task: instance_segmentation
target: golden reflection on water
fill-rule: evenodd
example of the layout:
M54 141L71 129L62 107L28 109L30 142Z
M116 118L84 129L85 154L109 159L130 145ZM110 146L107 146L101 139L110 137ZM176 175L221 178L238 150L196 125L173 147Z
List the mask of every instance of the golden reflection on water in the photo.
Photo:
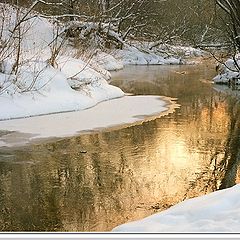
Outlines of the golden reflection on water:
M147 68L138 67L136 72L144 78L133 81L123 81L115 75L115 84L125 87L128 91L133 93L156 94L177 97L182 107L172 114L140 125L113 131L98 133L65 139L52 143L41 144L17 149L0 150L0 226L2 231L109 231L117 225L142 218L167 208L186 199L208 193L232 185L239 180L239 170L236 158L239 153L239 104L235 100L220 93L213 91L212 86L200 80L205 78L210 79L213 74L211 69L184 66L161 68L157 67ZM186 76L179 76L175 73L179 68L189 72ZM127 68L120 77L129 72ZM134 79L134 75L130 75L130 80ZM147 73L148 78L144 79Z

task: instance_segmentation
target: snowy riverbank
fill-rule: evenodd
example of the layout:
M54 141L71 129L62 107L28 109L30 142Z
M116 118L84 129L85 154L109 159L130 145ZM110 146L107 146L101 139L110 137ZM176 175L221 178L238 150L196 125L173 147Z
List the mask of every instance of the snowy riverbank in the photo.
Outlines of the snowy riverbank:
M176 106L177 105L171 104L170 99L163 98L163 99L158 96L124 96L126 97L103 102L92 108L81 111L55 114L18 119L4 121L0 121L0 130L4 132L0 136L0 147L7 147L23 145L32 141L46 138L63 137L71 136L82 133L90 132L104 128L123 126L128 126L132 124L138 124L161 116L169 113L173 111Z
M240 56L239 54L235 56L235 60L233 59L229 59L223 64L219 64L217 68L218 68L218 70L219 74L213 79L215 83L222 84L240 84L240 68L239 70L240 64Z
M240 231L239 224L240 226L240 203L239 199L240 195L240 185L237 185L231 188L219 191L200 197L188 200L178 204L165 211L159 213L146 218L142 220L122 225L112 230L116 232L141 232L174 233L174 232L181 233L219 233L224 232L233 233L239 233Z
M96 48L92 56L86 59L82 56L78 54L78 49L73 47L64 36L65 27L62 25L57 25L44 18L39 16L36 12L30 13L25 9L17 9L7 4L0 4L0 6L4 14L5 18L0 20L0 24L2 27L2 41L6 43L3 53L0 57L0 120L28 117L46 114L83 110L94 106L100 102L125 96L123 91L116 87L109 85L108 81L111 77L109 70L118 70L129 64L145 65L154 64L183 64L182 58L177 54L184 55L201 55L201 51L196 49L164 45L153 46L149 49L150 45L135 43L135 46L124 44L123 49L117 49L108 53ZM20 34L19 41L16 41L16 34Z
M22 9L22 12L6 4L0 4L5 14L5 19L0 21L3 27L2 36L4 41L10 45L6 47L2 62L0 60L0 120L18 118L60 112L82 110L94 106L100 102L119 97L123 97L124 93L119 88L109 85L107 81L110 79L110 73L96 64L91 65L79 58L75 57L74 53L76 50L72 48L60 37L56 38L56 26L45 19L38 16L35 16L24 21L19 31L23 31L21 43L15 43L15 37L11 32L18 21L22 21L26 10ZM53 51L57 49L62 45L62 50L54 54ZM19 59L15 59L18 53L19 53ZM20 48L19 52L16 52L16 48Z
M0 104L1 108L0 115L0 120L18 118L60 112L80 110L95 106L99 102L124 96L124 93L119 88L109 85L105 79L100 77L100 74L91 69L87 68L81 76L76 75L74 80L68 81L67 76L77 74L77 71L81 70L83 64L80 60L74 59L70 59L60 71L42 62L41 71L38 75L39 78L34 87L31 91L21 92L17 91L16 86L12 85L4 93L0 95ZM33 73L29 70L23 73L23 77L27 85L30 84L33 78ZM0 73L0 79L4 80L7 76ZM69 85L71 85L75 88L79 88L81 90L75 90ZM38 67L41 65L38 61Z
M191 60L207 55L204 51L190 47L174 46L166 44L162 44L153 48L149 49L151 45L149 42L145 43L136 42L132 45L126 43L122 49L116 49L107 53L100 51L92 59L99 64L99 65L107 70L111 71L123 69L122 68L127 65L174 65L191 64L195 64L196 62Z

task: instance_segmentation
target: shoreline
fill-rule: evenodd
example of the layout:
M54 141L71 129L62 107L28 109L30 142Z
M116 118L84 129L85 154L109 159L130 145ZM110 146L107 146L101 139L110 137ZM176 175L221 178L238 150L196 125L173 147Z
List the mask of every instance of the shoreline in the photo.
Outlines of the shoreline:
M31 144L37 144L43 142L50 142L70 137L86 134L117 130L141 124L145 122L151 121L174 112L175 109L179 107L179 105L175 103L176 99L169 98L169 97L149 95L140 95L136 96L126 96L102 102L93 107L79 111L50 114L46 115L0 121L0 132L6 132L0 138L0 148L6 148L19 147ZM117 114L116 112L116 108L120 108ZM77 122L78 118L82 120L82 122ZM100 119L93 120L94 116ZM101 113L100 117L97 115Z

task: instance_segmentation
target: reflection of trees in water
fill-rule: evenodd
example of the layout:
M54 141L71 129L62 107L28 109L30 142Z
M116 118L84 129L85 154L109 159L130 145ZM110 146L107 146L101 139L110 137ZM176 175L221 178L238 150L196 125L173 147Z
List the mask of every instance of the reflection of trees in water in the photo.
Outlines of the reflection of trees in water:
M227 97L228 105L228 113L230 117L230 122L228 126L228 134L227 138L225 142L224 155L218 160L219 156L219 152L216 152L211 159L212 173L212 178L209 178L208 184L210 182L214 182L215 190L228 188L234 186L236 183L236 176L239 165L240 143L240 108L239 101L235 98L231 98ZM218 180L221 179L221 181Z
M33 160L31 153L18 151L15 157L9 160L13 164L1 164L1 170L0 187L1 191L0 198L0 226L2 231L23 231L21 230L30 231L38 230L49 231L54 231L56 226L61 224L58 213L58 204L56 200L54 188L52 188L51 184L48 180L43 178L42 173L37 170L31 162ZM19 160L17 156L18 152L23 160ZM23 164L24 160L30 163L28 164Z
M144 145L144 137L140 137L140 131L144 136L144 131L140 130L129 130L120 135L118 131L110 133L98 134L74 138L38 146L34 146L21 150L15 151L15 156L13 161L19 163L18 165L12 164L2 165L1 172L0 189L2 193L1 203L2 209L10 209L0 213L0 218L2 230L45 230L50 231L55 229L62 230L67 230L90 231L96 229L110 229L119 223L119 219L114 219L121 215L120 222L128 221L125 218L131 218L127 212L133 204L133 200L137 190L140 186L135 183L131 168L126 162L126 156L124 142L127 148L138 150L138 144ZM31 165L24 164L24 160L35 163ZM83 154L81 150L86 150L88 154ZM135 134L135 138L130 138L129 135Z
M3 186L6 181L2 181L3 192L9 194L8 198L3 197L2 206L7 206L11 209L10 218L4 221L20 230L53 230L92 231L98 229L109 230L113 227L126 221L143 217L149 215L157 210L161 210L183 200L186 191L192 174L195 170L184 169L169 162L166 156L159 154L160 146L163 151L172 152L168 147L173 139L168 139L169 129L174 133L177 128L176 124L183 115L164 118L121 130L66 139L58 142L35 146L15 152L16 160L20 162L26 159L34 163L33 165L19 165L17 172L15 165L7 165L5 169L11 179L7 188ZM197 178L192 195L196 196L196 190L204 184ZM166 150L164 144L170 141ZM183 133L184 137L188 140L189 136ZM14 204L20 198L19 205ZM192 141L192 146L198 143ZM195 118L190 116L191 122ZM8 206L8 199L12 204Z
M1 162L0 175L0 224L3 230L44 230L51 231L55 230L78 231L110 230L117 225L135 219L141 218L151 214L157 210L162 210L185 199L216 190L225 182L231 183L236 167L236 159L239 140L239 112L236 102L229 102L221 96L217 95L207 86L193 83L196 88L203 86L198 94L194 94L188 85L189 81L185 80L186 87L180 81L178 85L179 97L183 104L181 108L173 114L141 125L115 131L70 138L51 143L27 147L11 153L13 157L10 162ZM177 154L182 154L188 158L186 162ZM223 150L222 145L227 147ZM228 139L225 144L227 134Z
M189 190L185 193L185 199L189 197L188 194L190 192L195 188L196 188L199 182L203 182L200 192L208 193L209 192L234 186L236 183L236 177L239 166L240 148L240 108L239 101L235 98L231 98L227 97L228 104L226 105L230 121L227 127L228 131L227 139L225 141L223 150L219 149L214 149L209 163L209 170L198 173L195 181L191 183ZM210 122L218 121L218 119L213 119L210 113Z
M240 111L239 100L232 98L230 104L229 113L231 117L231 121L228 138L226 142L225 153L224 160L223 158L222 165L223 165L225 169L224 173L224 177L221 183L220 189L231 187L236 184L236 179L237 171L239 167L240 153Z
M126 92L129 92L135 94L153 94L179 98L181 103L186 101L188 104L191 99L195 100L204 101L204 98L199 97L204 95L212 89L209 88L209 84L203 84L199 79L204 79L205 81L210 80L210 82L215 75L215 71L214 68L206 67L206 65L199 65L197 69L195 66L187 65L182 65L180 66L160 66L156 67L152 66L132 66L128 68L124 69L123 73L121 72L113 73L113 77L111 81L111 84L118 86ZM177 74L177 72L185 72L188 74Z

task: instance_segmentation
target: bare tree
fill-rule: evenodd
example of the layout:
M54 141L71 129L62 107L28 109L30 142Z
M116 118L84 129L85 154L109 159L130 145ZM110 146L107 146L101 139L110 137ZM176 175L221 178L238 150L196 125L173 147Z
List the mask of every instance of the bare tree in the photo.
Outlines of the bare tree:
M216 0L217 5L227 14L229 20L226 24L228 28L228 34L232 42L232 43L237 50L240 51L240 0Z
M30 4L27 8L23 8L18 5L18 1L16 1L17 5L0 4L0 8L2 16L0 19L0 72L5 75L5 80L0 82L0 94L7 90L12 85L16 85L19 87L19 91L30 91L34 87L38 80L38 77L43 70L36 69L36 76L30 84L26 87L24 81L19 81L19 76L23 73L23 69L27 70L28 63L35 59L39 57L40 53L43 49L35 49L34 53L26 57L24 53L24 48L22 47L24 39L29 33L30 29L34 23L34 18L36 17L37 13L32 10L40 3L46 5L51 4L47 2L42 0L36 0ZM53 34L54 38L52 42L44 44L43 45L44 48L50 47L51 55L47 63L55 68L56 63L56 59L60 52L63 45L65 41L65 38L61 38L59 29L57 25L53 28Z

